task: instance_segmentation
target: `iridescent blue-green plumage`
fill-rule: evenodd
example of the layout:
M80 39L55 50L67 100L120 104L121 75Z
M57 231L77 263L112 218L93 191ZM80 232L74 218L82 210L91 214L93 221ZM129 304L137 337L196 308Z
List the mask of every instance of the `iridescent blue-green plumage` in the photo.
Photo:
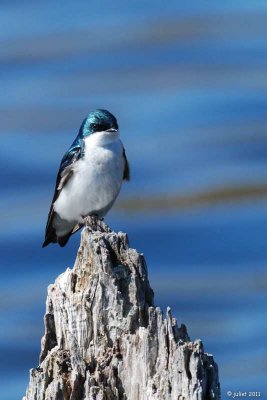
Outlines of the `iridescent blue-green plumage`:
M75 232L81 227L79 226L75 227L66 236L59 239L56 235L53 225L54 210L53 206L61 191L73 174L73 166L84 154L84 145L85 147L84 138L97 132L106 131L112 132L118 130L118 126L116 118L107 110L99 109L89 114L84 120L74 141L62 159L57 176L55 190L48 217L46 228L45 240L43 244L43 247L51 243L57 242L62 246L64 246L68 240L70 235ZM123 179L129 180L129 168L124 149L123 150L123 156L125 160L125 167Z
M61 162L60 166L59 173L64 169L71 163L78 160L79 158L83 156L84 146L84 138L96 132L112 129L118 130L118 126L116 118L107 110L100 109L90 113L84 120L80 128L77 136L72 144L68 150L65 154Z

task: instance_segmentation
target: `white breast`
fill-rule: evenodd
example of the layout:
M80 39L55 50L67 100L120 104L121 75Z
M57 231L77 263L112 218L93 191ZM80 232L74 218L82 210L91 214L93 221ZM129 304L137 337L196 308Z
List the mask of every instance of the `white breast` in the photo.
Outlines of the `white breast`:
M84 216L92 214L96 214L100 217L104 216L109 210L113 204L120 190L123 177L124 166L123 149L122 144L116 133L116 136L102 132L91 135L85 139L85 156L77 162L75 166L73 175L62 190L57 200L54 205L54 208L61 218L68 221L76 221L81 222Z

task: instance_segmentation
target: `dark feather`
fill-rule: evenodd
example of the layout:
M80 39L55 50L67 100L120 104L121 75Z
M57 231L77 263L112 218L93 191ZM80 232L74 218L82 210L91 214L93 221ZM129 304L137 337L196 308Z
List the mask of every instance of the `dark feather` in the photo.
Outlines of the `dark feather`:
M57 238L57 241L60 246L60 247L64 247L67 243L69 239L72 234L72 231L67 234L67 235L60 237Z
M71 177L73 173L73 166L75 162L79 160L83 154L84 147L84 143L82 139L78 139L80 140L75 141L63 158L60 165L57 177L54 194L51 205L46 226L45 236L45 240L42 246L43 247L47 246L50 243L54 243L59 242L60 246L64 246L67 242L71 234L77 231L77 226L69 233L63 237L59 239L53 226L54 210L54 204L58 197L62 189Z
M123 179L129 181L130 179L130 169L128 161L126 155L125 149L123 147L123 156L125 161L125 165L124 170Z

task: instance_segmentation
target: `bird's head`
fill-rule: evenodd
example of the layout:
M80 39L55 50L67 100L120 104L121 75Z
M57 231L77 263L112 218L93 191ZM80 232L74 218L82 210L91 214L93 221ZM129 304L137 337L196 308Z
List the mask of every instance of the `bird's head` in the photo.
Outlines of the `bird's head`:
M118 137L118 126L116 118L108 111L103 109L99 109L90 113L84 121L80 129L80 134L85 140L89 136L95 135L100 139L106 139L113 140Z

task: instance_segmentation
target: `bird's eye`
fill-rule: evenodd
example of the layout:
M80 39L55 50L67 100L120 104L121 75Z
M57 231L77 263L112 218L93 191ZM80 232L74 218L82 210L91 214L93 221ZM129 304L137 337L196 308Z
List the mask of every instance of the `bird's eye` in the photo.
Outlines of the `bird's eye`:
M96 132L100 132L105 130L105 126L103 124L99 123L93 123L92 125L91 123L91 128Z

